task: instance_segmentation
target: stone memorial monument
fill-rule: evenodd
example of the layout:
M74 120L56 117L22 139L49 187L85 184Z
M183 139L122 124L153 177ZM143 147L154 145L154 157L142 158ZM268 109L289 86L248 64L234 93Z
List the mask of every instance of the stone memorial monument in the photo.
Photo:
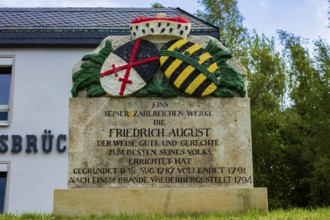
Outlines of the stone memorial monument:
M220 211L240 211L248 209L268 210L267 188L253 188L253 174L249 100L246 96L246 71L216 39L206 36L189 36L190 24L184 17L167 18L163 13L154 17L138 17L130 23L131 36L108 37L93 51L76 64L73 70L73 85L69 108L69 150L68 189L54 191L54 213L68 215L139 213L151 214L156 213L198 213Z

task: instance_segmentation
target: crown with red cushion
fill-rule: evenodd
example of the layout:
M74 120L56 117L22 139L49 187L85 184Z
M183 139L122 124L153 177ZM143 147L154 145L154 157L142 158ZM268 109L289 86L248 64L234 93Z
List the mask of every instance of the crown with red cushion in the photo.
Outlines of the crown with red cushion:
M186 18L182 17L177 17L167 18L165 13L161 13L154 17L140 17L136 18L131 22L130 27L131 34L134 39L150 35L174 36L185 39L189 33L191 28L191 23Z

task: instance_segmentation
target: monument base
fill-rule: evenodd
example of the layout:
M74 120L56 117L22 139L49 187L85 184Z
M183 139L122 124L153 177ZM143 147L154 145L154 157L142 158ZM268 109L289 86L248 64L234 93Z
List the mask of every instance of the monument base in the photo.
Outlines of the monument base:
M267 212L268 210L267 188L245 188L235 189L213 188L123 188L112 188L108 189L75 189L55 190L54 195L54 214L72 216L76 215L81 216L94 214L98 215L109 214L115 215L122 214L154 214L158 213L163 214L189 213L193 214L198 213L218 212L243 211L250 209L256 209Z

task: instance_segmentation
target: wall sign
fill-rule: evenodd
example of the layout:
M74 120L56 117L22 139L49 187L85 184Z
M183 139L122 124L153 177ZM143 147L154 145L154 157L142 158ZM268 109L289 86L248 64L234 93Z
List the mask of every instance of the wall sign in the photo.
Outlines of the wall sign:
M67 149L66 142L67 138L67 134L60 134L56 135L52 134L51 130L45 129L43 135L39 136L33 134L21 135L14 134L12 135L0 135L0 155L5 153L10 152L15 154L24 152L28 154L34 153L35 154L39 152L48 153L55 151L59 153L64 153Z

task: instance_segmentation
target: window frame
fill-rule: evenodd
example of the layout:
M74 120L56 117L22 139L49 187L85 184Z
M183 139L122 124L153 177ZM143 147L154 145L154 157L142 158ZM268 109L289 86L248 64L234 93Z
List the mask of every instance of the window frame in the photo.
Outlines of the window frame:
M6 105L1 105L0 103L0 112L8 112L8 115L7 120L0 121L0 127L7 126L8 126L12 123L13 107L13 94L14 88L13 90L14 82L15 56L16 55L12 55L0 54L0 67L1 69L1 59L6 59L4 58L11 59L11 65L8 65L8 67L11 67L11 74L10 72L11 77L10 81L9 90L8 104ZM6 65L2 65L5 69L6 67Z
M10 177L10 161L0 161L0 172L6 172L6 184L5 188L4 205L3 212L1 213L7 213L8 211L9 197L9 193ZM4 168L6 169L3 169Z

